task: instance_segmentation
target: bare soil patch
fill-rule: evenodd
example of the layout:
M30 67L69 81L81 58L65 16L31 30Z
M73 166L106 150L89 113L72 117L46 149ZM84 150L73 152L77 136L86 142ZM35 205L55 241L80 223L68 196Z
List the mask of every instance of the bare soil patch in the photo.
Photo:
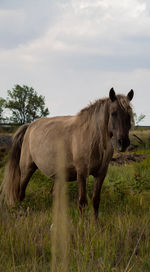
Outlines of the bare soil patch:
M117 166L121 165L120 166L122 165L131 163L136 162L140 162L146 158L146 155L142 154L131 153L125 154L127 153L121 153L119 154L115 154L112 159L111 161L111 165L119 165Z

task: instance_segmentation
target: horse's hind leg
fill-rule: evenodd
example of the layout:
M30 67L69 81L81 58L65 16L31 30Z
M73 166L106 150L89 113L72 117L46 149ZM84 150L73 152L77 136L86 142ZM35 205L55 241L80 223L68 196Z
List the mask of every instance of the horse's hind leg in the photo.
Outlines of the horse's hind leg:
M25 195L26 188L30 179L32 175L35 171L37 168L32 159L29 153L27 152L21 156L20 165L21 176L20 183L20 195L19 193L20 197L19 196L21 202L24 199Z
M26 188L31 177L34 172L35 172L36 168L35 164L33 162L33 164L22 170L21 171L20 189L20 194L19 198L21 202L25 197L25 194Z

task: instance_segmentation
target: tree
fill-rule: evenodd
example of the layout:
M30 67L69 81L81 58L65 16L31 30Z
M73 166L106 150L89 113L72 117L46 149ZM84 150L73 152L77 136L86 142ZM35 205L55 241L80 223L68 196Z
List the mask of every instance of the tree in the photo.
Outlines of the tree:
M39 97L36 91L31 87L25 86L25 84L22 88L20 85L15 85L15 86L12 91L8 90L8 98L7 96L5 107L9 109L11 111L11 115L9 119L10 122L22 124L30 122L38 118L46 116L50 113L49 112L48 108L45 108L45 97L41 95Z
M134 114L135 125L138 126L141 121L143 121L146 116L145 115L141 113L139 116L135 113Z
M4 109L5 105L5 101L6 103L5 99L1 98L0 99L0 123L2 123L4 121L3 114Z

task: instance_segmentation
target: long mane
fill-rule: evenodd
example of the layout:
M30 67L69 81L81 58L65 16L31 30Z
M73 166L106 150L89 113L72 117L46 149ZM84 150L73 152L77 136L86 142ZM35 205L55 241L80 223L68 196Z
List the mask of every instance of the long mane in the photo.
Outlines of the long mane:
M81 110L77 115L79 118L80 116L80 122L81 126L84 126L85 130L87 130L89 134L91 147L92 150L95 144L95 143L99 143L99 145L102 145L102 148L105 148L105 141L107 141L107 127L109 115L109 99L107 98L103 98L105 99L99 99L92 103L91 103L86 107Z

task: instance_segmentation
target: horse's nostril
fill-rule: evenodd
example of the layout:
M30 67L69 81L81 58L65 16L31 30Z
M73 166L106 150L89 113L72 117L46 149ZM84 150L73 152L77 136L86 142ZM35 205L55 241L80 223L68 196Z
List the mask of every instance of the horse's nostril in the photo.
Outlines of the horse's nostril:
M110 138L112 138L113 137L113 133L111 131L110 133Z
M130 145L130 142L129 138L121 138L117 140L117 144L119 152L120 151L125 151L128 146Z
M122 139L119 139L118 141L118 145L121 146L122 146L123 142Z

